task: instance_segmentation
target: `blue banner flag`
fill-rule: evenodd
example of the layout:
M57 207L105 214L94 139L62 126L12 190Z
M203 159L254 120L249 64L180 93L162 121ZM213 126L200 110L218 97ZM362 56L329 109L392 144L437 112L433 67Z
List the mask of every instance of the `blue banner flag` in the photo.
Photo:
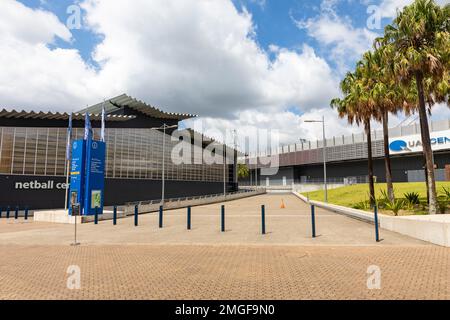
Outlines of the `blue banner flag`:
M84 140L88 140L92 138L92 128L90 120L89 113L86 113L85 118L85 129Z
M69 124L67 132L67 137L66 154L66 160L69 161L71 157L70 152L71 154L71 146L72 128L72 112L69 116Z

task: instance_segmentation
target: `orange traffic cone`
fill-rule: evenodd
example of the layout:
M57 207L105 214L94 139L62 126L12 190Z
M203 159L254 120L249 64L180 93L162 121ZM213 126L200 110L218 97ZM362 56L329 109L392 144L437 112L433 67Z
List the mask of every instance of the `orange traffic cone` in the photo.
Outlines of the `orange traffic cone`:
M284 200L282 200L280 208L283 209L287 208L286 207L284 203Z

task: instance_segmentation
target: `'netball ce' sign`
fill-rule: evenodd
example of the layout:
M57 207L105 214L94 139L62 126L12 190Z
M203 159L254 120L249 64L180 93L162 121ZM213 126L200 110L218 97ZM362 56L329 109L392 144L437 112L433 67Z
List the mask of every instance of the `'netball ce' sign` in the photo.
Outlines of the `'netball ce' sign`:
M397 154L417 152L423 152L423 147L422 140L420 135L412 135L405 137L392 139L390 143L390 150L393 154ZM431 135L431 141L432 149L435 151L439 150L450 149L450 130L446 130L448 131L434 132Z

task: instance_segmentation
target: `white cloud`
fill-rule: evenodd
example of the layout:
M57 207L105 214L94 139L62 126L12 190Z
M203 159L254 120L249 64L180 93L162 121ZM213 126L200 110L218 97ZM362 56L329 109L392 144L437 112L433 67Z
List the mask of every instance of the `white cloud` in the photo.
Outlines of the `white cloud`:
M385 18L395 18L397 13L397 11L402 10L404 7L413 3L413 0L382 0L379 6L381 16ZM448 3L448 0L435 0L436 3L442 6Z
M338 94L338 81L332 70L324 60L317 56L313 49L305 45L300 51L294 51L272 45L270 50L275 59L270 60L269 54L259 47L254 39L255 31L251 15L245 10L240 14L229 0L208 1L204 0L135 0L131 6L126 0L108 1L86 0L81 3L84 10L84 26L102 39L93 53L93 58L100 66L99 70L92 69L81 57L78 51L49 47L58 38L67 42L73 41L70 31L52 13L40 10L33 10L13 0L4 0L0 14L0 34L3 40L0 44L2 71L0 75L0 103L2 107L32 109L50 109L60 111L74 110L124 92L167 110L196 113L208 118L221 117L224 123L233 124L265 126L267 121L256 115L266 115L279 120L273 123L284 128L283 120L298 116L285 110L294 107L303 113L313 108L327 107L331 98Z
M380 13L381 17L388 18L394 18L396 15L397 11L402 9L406 6L412 3L414 1L408 0L383 0L379 6L380 8Z
M243 134L253 132L254 128L279 129L282 143L292 143L301 138L314 140L321 135L320 127L302 124L303 119L326 116L331 136L361 131L336 117L336 113L328 107L330 99L339 94L337 77L324 59L320 58L312 48L306 45L300 46L301 50L289 50L273 44L269 49L273 59L255 42L255 29L251 15L245 10L240 14L229 0L135 0L131 6L126 0L109 1L85 0L82 4L84 11L84 25L102 39L93 53L93 58L100 66L98 70L91 68L81 57L77 50L54 48L55 40L75 42L70 31L54 14L41 10L33 10L13 0L3 0L0 15L0 64L2 68L0 75L0 107L63 111L80 109L86 105L125 92L167 110L202 114L206 129L239 129ZM326 45L334 46L333 53L337 59L359 54L365 47L373 35L361 29L352 28L351 21L335 16L332 1L327 1L321 16L301 23ZM436 109L438 114L445 114L446 109Z
M2 7L0 11L0 37L4 40L10 41L13 40L24 42L30 44L51 43L58 37L66 41L70 41L72 37L71 33L64 25L60 23L57 17L53 14L46 11L38 10L33 10L18 2L13 0L2 0Z
M33 10L16 1L10 0L2 0L2 8L0 12L0 64L2 68L0 75L0 107L23 109L30 109L37 108L41 109L66 110L83 105L91 98L100 98L100 95L96 95L92 85L96 72L87 66L76 50L55 49L51 50L48 45L54 43L57 38L66 41L72 41L72 34L58 19L54 14L40 10Z
M241 110L258 109L281 111L293 104L297 104L306 110L315 105L327 103L328 98L337 90L332 71L324 61L316 56L311 48L305 47L301 53L280 49L273 62L253 39L254 29L251 15L244 11L241 15L230 1L168 1L164 0L140 1L132 6L126 5L126 1L103 1L87 0L83 6L87 12L87 22L94 32L104 35L104 40L96 49L95 60L104 61L98 80L107 83L113 75L121 74L115 83L117 90L123 89L150 102L173 110L194 112L208 116L231 117ZM328 95L311 95L319 89L328 91Z
M196 128L202 128L205 135L215 138L219 141L223 141L223 133L227 132L227 143L232 145L233 141L230 130L236 129L239 137L249 137L253 138L258 132L260 139L265 140L264 129L273 137L278 136L282 145L299 143L300 139L303 139L314 142L322 139L322 126L318 124L303 122L306 120L321 120L324 115L326 123L326 134L328 139L334 136L338 137L355 133L362 133L361 129L354 125L349 125L346 119L339 119L335 111L330 108L318 108L309 110L307 113L300 115L287 111L270 114L255 110L241 111L239 119L223 119L209 118L193 119L186 122L188 126ZM255 151L255 146L250 150L242 150L246 146L241 142L240 147L242 151L251 152Z
M314 38L324 48L328 50L329 54L329 59L335 61L341 73L349 69L350 65L354 63L364 52L371 48L374 40L377 36L376 32L371 31L366 28L357 28L353 26L350 18L345 16L341 16L336 13L335 7L337 0L326 0L322 2L319 15L315 17L303 20L296 20L294 16L292 18L295 24L301 29L305 29L310 37Z

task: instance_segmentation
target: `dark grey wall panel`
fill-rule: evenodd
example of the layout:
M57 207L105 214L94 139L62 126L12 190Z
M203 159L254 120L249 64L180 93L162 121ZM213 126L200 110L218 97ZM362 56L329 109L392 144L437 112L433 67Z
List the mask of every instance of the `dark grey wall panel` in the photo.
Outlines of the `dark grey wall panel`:
M351 161L328 163L327 168L327 173L329 178L341 178L353 176L367 176L368 172L368 166L367 159L363 161ZM408 180L407 171L414 170L421 170L424 165L424 160L422 155L411 156L392 157L391 161L393 178L395 182L407 182ZM311 179L323 179L323 164L316 165L295 166L295 174L296 182L300 182L300 177L305 176L309 177ZM385 182L385 166L383 158L374 159L374 173L377 177L379 182ZM439 153L435 152L435 162L440 169L444 169L445 165L450 163L450 155L448 152L444 153Z
M13 207L18 206L23 207L27 206L31 209L52 209L64 207L65 191L63 185L66 179L62 177L30 176L12 175L0 175L0 207L5 208L9 206ZM115 179L106 179L105 188L105 206L117 205L121 205L127 202L154 200L161 198L161 181L149 180ZM223 183L217 182L183 181L166 181L166 199L175 198L214 194L218 194L223 192ZM232 183L227 186L228 192L237 191L237 185Z

